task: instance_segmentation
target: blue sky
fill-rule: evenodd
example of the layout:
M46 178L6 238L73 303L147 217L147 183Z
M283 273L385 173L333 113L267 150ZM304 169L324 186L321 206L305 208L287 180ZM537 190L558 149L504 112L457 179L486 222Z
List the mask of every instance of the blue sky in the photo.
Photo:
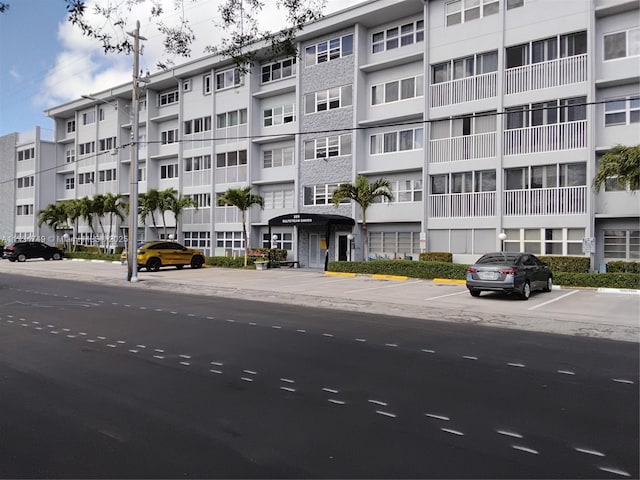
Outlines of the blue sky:
M10 133L31 131L37 126L42 127L45 138L52 137L53 122L44 113L45 109L131 81L131 58L125 55L105 54L97 41L85 37L66 20L65 0L5 0L11 8L0 16L0 136ZM217 16L218 0L189 0L184 10L196 35L192 58L201 56L205 45L215 43L217 30L211 20ZM141 69L153 73L157 71L156 64L159 59L166 59L162 51L162 39L155 26L146 18L150 2L145 2L127 17L132 21L141 20L141 34L147 38L141 60ZM265 8L262 18L264 28L276 29L282 14L274 9ZM364 0L327 0L324 14L349 7ZM164 21L169 24L178 18L172 7L174 0L159 0L166 4ZM94 2L104 4L105 0L86 0L88 12ZM175 59L177 65L186 59Z

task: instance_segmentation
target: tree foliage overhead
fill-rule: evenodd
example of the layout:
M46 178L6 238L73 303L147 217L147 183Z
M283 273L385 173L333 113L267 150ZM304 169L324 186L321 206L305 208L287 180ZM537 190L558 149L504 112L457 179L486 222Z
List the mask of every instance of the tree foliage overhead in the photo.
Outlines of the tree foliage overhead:
M4 2L0 2L0 13L3 13L7 11L10 7L10 6L8 3Z
M619 185L624 186L628 185L632 191L640 190L640 145L629 147L621 145L617 145L602 156L599 160L599 167L593 181L593 185L594 189L599 190L609 178L617 178Z
M218 54L232 58L239 67L246 71L253 61L253 50L249 47L256 42L264 41L271 45L271 57L290 56L296 53L295 36L305 25L319 19L327 0L220 0L219 17L215 25L223 30L226 34L219 46L209 45L205 48L205 52ZM159 0L97 0L91 11L87 11L87 0L65 0L69 21L80 29L84 35L99 41L105 53L115 52L130 54L133 50L133 38L126 33L133 30L132 23L134 19L130 19L132 9L144 5L148 7L148 17L155 21L158 30L162 36L165 53L186 58L191 56L195 34L185 14L185 6L198 0L174 0L173 8L180 18L175 25L169 25L161 19L167 13ZM285 23L280 31L276 33L261 29L259 19L265 8L283 10ZM159 62L158 67L167 69L169 62Z

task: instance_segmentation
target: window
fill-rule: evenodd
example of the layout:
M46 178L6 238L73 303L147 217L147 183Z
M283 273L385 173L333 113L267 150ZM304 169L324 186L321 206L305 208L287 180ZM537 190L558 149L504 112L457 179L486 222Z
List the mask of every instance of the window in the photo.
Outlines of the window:
M191 79L187 79L182 81L182 88L183 92L186 92L191 91L192 85Z
M421 202L423 190L422 185L422 179L411 179L409 180L403 180L391 182L391 189L393 196L393 202L397 203L416 202ZM381 203L387 203L388 201L382 197L378 197L374 202Z
M432 75L433 83L441 83L493 72L497 72L497 60L498 58L497 51L492 51L461 58L438 64L432 66Z
M607 259L613 259L631 261L636 261L640 260L640 230L628 229L621 229L615 230L609 229L603 231L604 237L604 257Z
M551 37L526 44L513 46L506 49L506 68L512 68L564 58L580 55L587 53L587 36L586 31L582 31Z
M176 163L161 165L160 170L160 178L165 179L178 178L179 174L178 164Z
M18 161L22 161L31 159L35 158L35 148L27 148L29 149L19 150L17 153L17 159Z
M100 170L98 173L98 182L108 182L115 181L116 179L116 169L114 168L115 169Z
M640 28L634 28L625 31L604 35L604 61L640 55Z
M338 59L342 57L348 56L353 53L353 35L349 34L341 37L334 38L305 48L306 67Z
M161 132L161 144L163 145L175 143L178 141L178 129L172 129L174 130L170 130Z
M196 171L207 170L211 169L211 155L204 155L202 156L197 156L189 158L185 158L185 172Z
M472 20L498 13L499 9L499 0L456 0L447 3L445 6L446 25L449 26L467 22Z
M515 8L522 7L524 6L525 0L507 0L507 10L510 10Z
M505 170L505 190L514 190L581 186L586 186L586 162L577 162L568 164L559 164L514 168Z
M116 137L110 137L108 138L99 140L98 145L99 149L97 150L100 152L107 151L116 148Z
M209 131L213 128L211 124L212 120L211 116L204 117L191 120L184 121L184 134L188 135L196 133L200 133L205 131Z
M177 103L179 100L179 92L177 89L169 91L160 94L158 98L158 106L165 106Z
M93 172L85 172L83 173L79 173L78 176L78 185L89 184L91 184L95 182L95 173Z
M24 216L33 215L34 213L34 205L32 204L27 204L23 205L17 205L16 208L16 215L19 216Z
M574 97L574 98L555 100L539 103L506 108L506 130L524 128L531 126L551 125L551 124L572 122L586 120L586 97Z
M237 86L242 85L243 78L239 69L237 68L233 68L215 74L216 82L216 90L220 90Z
M265 127L284 124L291 123L295 121L295 104L291 104L265 109L263 112L263 124Z
M17 189L33 187L34 185L34 176L27 176L25 177L21 177L17 179Z
M338 184L327 184L323 185L304 186L304 206L323 205L331 205L333 192L338 188ZM349 203L349 199L345 199L342 203Z
M211 75L209 74L203 76L203 94L208 95L206 94L210 94L212 90L211 85Z
M371 104L376 105L424 96L424 75L419 75L415 77L411 77L382 84L373 85L371 91Z
M293 165L294 163L294 147L284 147L282 148L277 148L263 151L263 168L272 168Z
M631 124L640 122L640 97L634 97L636 96L619 99L608 100L605 105L605 126Z
M65 190L73 190L75 187L75 178L73 177L66 177L65 180Z
M287 189L268 191L262 191L261 194L264 200L264 209L273 209L294 208L294 191L291 187L291 189Z
M237 231L239 232L216 232L216 247L219 248L239 250L244 249L244 245L243 232Z
M247 124L247 109L243 109L234 111L220 114L217 115L217 121L216 128L219 129L236 126L240 125Z
M211 207L211 193L199 193L197 194L193 194L185 195L185 197L190 198L195 202L196 208L206 208ZM193 207L187 207L190 208L195 208Z
M284 60L262 65L261 70L262 75L261 78L263 84L285 78L291 77L296 75L296 57L292 57Z
M350 85L341 87L337 87L326 91L322 91L308 94L305 95L305 113L307 114L334 109L340 108L352 105L352 86Z
M210 232L183 232L184 246L191 248L207 249L211 249L211 236Z
M68 133L72 133L76 131L76 124L75 120L71 120L66 122L66 132Z
M65 151L65 153L66 163L70 163L75 162L75 149L69 149Z
M247 150L241 150L239 151L235 151L223 153L218 153L216 157L216 168L233 167L240 165L247 165Z
M449 174L435 175L431 175L431 194L435 195L453 193L472 193L496 191L496 174L495 170L485 170L481 171L458 172Z
M370 154L373 155L379 154L422 149L424 142L424 131L422 126L417 128L376 134L370 136Z
M275 242L270 238L268 233L263 233L262 238L262 248L276 248L288 250L293 250L293 233L272 233L278 238Z
M348 155L352 154L351 145L351 134L343 134L345 135L323 137L307 141L304 142L305 154L305 160L310 160Z
M424 41L424 21L420 20L415 22L389 28L385 30L373 33L372 38L372 53L378 53Z
M140 182L146 182L147 178L146 173L146 166L142 166L138 168L137 180Z
M87 155L91 154L95 152L95 142L91 141L93 142L88 142L83 144L79 144L79 155Z
M93 111L85 112L82 115L83 122L83 125L86 125L95 123L95 111L91 110Z

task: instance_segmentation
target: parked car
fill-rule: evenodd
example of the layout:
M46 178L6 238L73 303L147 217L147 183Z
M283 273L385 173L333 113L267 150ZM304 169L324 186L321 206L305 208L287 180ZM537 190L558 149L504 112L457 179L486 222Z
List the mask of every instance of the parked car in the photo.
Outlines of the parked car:
M62 260L64 257L64 251L59 248L50 246L45 243L34 241L27 241L23 242L16 242L4 249L3 259L5 258L12 262L24 262L28 259L37 258L42 258L46 260Z
M553 275L547 264L543 262L534 255L527 253L496 252L483 255L476 263L467 268L466 285L471 295L477 298L484 291L497 291L507 293L518 293L524 301L529 298L532 291L539 290L547 292L551 291L553 283Z
M174 266L178 269L182 269L186 265L190 265L191 268L196 269L201 268L205 262L204 254L201 250L189 248L184 246L179 243L170 241L152 241L138 245L137 254L137 259L138 269L145 268L151 272L157 272L161 267L170 266ZM126 261L127 257L126 250L121 253L121 261Z

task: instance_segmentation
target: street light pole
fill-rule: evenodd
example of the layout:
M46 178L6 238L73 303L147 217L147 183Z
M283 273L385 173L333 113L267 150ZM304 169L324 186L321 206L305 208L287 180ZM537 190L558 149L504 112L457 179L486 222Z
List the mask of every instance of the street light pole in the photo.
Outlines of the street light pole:
M128 270L127 275L127 280L131 282L138 282L137 271L138 271L137 260L137 241L138 219L138 167L139 143L138 144L139 126L138 90L139 78L139 40L147 40L140 36L140 22L137 20L135 32L128 34L134 37L133 85L132 86L132 98L131 107L133 111L131 141L130 145L131 149L130 172L129 227L127 259Z

